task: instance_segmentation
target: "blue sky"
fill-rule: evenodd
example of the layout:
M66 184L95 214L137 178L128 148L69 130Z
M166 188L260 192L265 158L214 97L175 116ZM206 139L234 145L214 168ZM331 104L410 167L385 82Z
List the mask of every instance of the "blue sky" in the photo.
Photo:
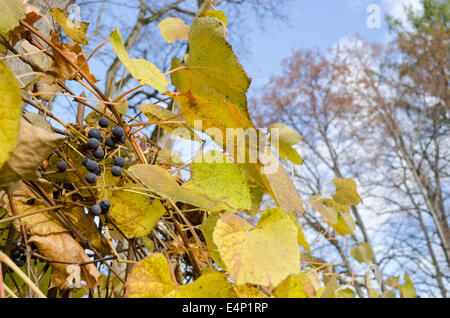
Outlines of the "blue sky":
M318 1L302 0L297 0L289 7L288 14L289 21L288 25L278 22L268 23L265 30L254 28L249 36L251 40L248 55L243 60L244 67L253 79L252 89L264 85L271 75L279 73L281 61L290 55L293 50L303 48L318 48L324 51L345 38L357 34L368 40L385 43L389 42L388 29L385 19L385 15L389 14L401 19L404 17L403 5L411 5L415 8L419 7L420 0L322 0ZM373 11L367 12L369 5L376 5L380 8L381 21L380 28L369 28L366 22ZM237 49L237 55L241 54Z

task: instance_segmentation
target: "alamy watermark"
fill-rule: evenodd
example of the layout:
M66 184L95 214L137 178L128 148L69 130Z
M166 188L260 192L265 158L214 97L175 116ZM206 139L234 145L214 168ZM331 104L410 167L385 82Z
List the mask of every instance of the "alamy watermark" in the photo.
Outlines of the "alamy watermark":
M370 29L380 29L381 27L381 7L377 4L371 4L367 7L366 12L370 14L367 18L366 22L366 26Z

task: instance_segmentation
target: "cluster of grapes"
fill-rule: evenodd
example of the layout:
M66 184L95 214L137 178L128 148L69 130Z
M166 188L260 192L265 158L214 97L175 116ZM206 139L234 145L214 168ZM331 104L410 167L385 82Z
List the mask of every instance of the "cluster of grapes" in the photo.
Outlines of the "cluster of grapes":
M88 137L87 146L95 159L89 157L85 157L82 162L82 163L89 172L85 177L85 180L90 184L95 184L102 171L100 166L96 160L101 160L105 159L105 149L100 146L103 142L103 138L100 130L96 128L91 128L88 132ZM104 142L105 148L114 149L118 144L124 144L126 141L125 131L122 127L117 126L112 129L112 136L107 137ZM116 177L120 177L123 172L122 168L125 166L125 158L118 156L113 159L114 165L111 169L111 174ZM92 206L90 210L95 215L106 214L109 210L111 206L110 202L108 200L104 200L99 203ZM102 128L109 128L109 121L106 117L99 118L98 125ZM56 166L60 172L64 172L68 168L66 161L59 161Z

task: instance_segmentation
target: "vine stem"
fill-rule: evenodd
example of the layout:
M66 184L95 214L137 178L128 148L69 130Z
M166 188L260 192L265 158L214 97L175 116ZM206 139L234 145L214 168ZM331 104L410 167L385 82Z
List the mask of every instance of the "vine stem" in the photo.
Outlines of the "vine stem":
M0 252L0 262L1 262L5 264L9 267L27 284L36 294L42 298L47 298L46 296L31 280L8 256L1 251Z
M57 205L55 206L46 208L33 211L14 216L0 220L0 224L12 221L25 217L39 213L40 213L56 209L62 208L65 206L61 205Z

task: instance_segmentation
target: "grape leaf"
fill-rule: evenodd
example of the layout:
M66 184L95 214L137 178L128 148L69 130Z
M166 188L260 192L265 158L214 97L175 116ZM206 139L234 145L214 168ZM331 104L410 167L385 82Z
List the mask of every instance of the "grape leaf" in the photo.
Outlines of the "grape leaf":
M25 8L23 2L20 0L4 0L0 2L0 12L2 13L0 16L0 33L6 33L13 29L19 25L19 20L25 18Z
M167 78L164 75L155 65L150 62L143 59L135 59L130 57L123 43L122 37L120 33L119 29L115 28L117 29L111 33L110 38L112 47L114 51L117 55L119 59L128 70L133 77L142 85L148 85L152 87L161 92L166 91L167 87L169 83Z
M279 208L274 208L263 213L257 226L253 226L237 215L222 215L217 222L213 235L213 241L217 246L222 259L233 281L238 285L248 283L266 286L277 286L287 275L298 273L300 269L300 256L297 241L297 229L288 216Z
M363 263L372 264L374 255L373 251L370 245L366 242L360 242L357 248L353 247L350 250L350 255L360 263Z
M323 298L336 298L336 291L338 288L337 280L337 276L335 275L333 275L329 280L325 288L321 294L320 297Z
M168 110L160 106L153 104L143 104L139 106L139 110L150 120L154 122L167 121L171 121L180 120L180 117ZM171 133L182 138L188 139L201 140L189 126L185 124L158 124L157 125Z
M114 191L110 198L111 208L108 215L112 218L119 229L129 238L138 237L143 237L149 234L161 217L165 212L165 209L160 200L156 199L151 202L147 196L133 192L122 190ZM136 185L130 184L128 186L134 186ZM126 188L127 184L124 185Z
M40 254L49 259L77 264L90 261L90 259L83 249L73 238L69 233L58 233L44 236L34 235L30 237L29 242L36 245ZM80 281L85 281L88 287L94 289L100 281L101 275L94 264L89 264L82 266L57 263L52 263L51 287L58 287L63 289L76 287L81 288Z
M213 17L218 19L225 25L223 26L227 26L228 19L225 15L225 12L221 11L212 10L206 9L208 10L204 10L199 16L200 17Z
M341 179L337 178L332 181L336 187L336 192L333 196L335 201L341 204L352 205L356 205L363 201L362 200L357 191L357 187L355 181L351 179Z
M11 154L0 170L0 185L4 185L10 183L15 182L21 179L30 180L36 180L38 177L37 170L43 160L47 158L56 148L62 144L64 138L30 124L24 120L22 120L19 133L19 138L16 146Z
M160 30L163 37L169 44L181 39L186 40L188 39L188 35L190 28L189 26L185 24L183 20L179 18L170 17L165 19L158 24Z
M225 264L223 262L218 251L218 247L213 240L213 235L214 229L220 217L218 213L210 213L207 217L205 213L205 216L203 222L200 228L205 239L207 245L208 253L212 258L222 269L226 270Z
M282 123L275 123L270 126L269 129L271 135L275 134L279 136L279 141L285 143L289 145L294 145L298 143L302 140L302 138L296 131Z
M316 296L316 292L314 287L310 279L305 273L300 273L295 275L290 275L278 285L274 292L275 297L280 298L311 298Z
M322 196L323 195L318 194L310 197L309 202L314 209L320 213L327 223L333 225L337 223L338 215L335 208L324 205L324 200Z
M246 93L251 82L242 66L233 52L231 45L226 40L226 30L224 24L216 18L210 17L194 18L189 35L189 46L190 50L185 62L187 68L176 71L171 74L172 83L177 87L178 91L165 93L179 103L185 120L190 126L197 130L194 121L201 121L202 127L198 129L213 136L216 143L223 148L227 145L227 129L234 129L236 135L240 136L248 131L257 131L248 114ZM236 145L228 145L227 152L235 154L232 158L242 170L262 188L272 195L277 204L288 214L291 208L298 214L302 211L301 201L295 188L282 167L277 168L278 173L270 175L262 175L261 163L242 163L236 158L241 149L236 149ZM254 140L245 144L244 154L251 155L255 149L258 154L258 146ZM172 59L172 69L182 66L180 59ZM214 132L220 131L222 136L217 136ZM238 128L242 133L238 132Z
M211 272L203 275L193 282L185 285L179 286L166 296L169 298L237 298L237 295L233 289L233 285L229 282L224 274L217 272Z
M67 36L77 43L85 45L88 45L88 41L86 37L87 30L90 22L85 22L81 21L76 23L72 22L68 17L65 11L58 8L51 8L50 13L58 24L62 27Z
M267 298L267 296L257 289L249 284L244 284L246 285L238 285L234 286L234 289L236 293L239 298Z
M292 222L296 225L297 231L297 240L298 244L311 254L312 254L310 247L307 241L302 229L298 223L292 210L289 216Z
M150 255L136 264L129 275L125 285L126 290L125 297L132 298L163 298L175 288L175 285L172 280L169 273L169 266L166 259L163 254L156 253Z
M245 188L245 181L239 182L245 179L233 164L229 163L215 163L211 164L197 164L200 166L194 166L199 176L194 176L194 180L187 183L182 188L166 170L160 167L151 165L135 165L129 168L129 172L133 173L144 185L159 195L165 198L169 198L175 201L185 202L204 209L212 211L233 211L239 208L248 209L251 205L249 193ZM205 185L210 185L213 187L205 187ZM207 165L213 165L208 167Z
M211 151L202 155L201 162L195 158L191 166L193 178L182 186L183 189L191 189L203 193L210 198L217 201L224 201L228 205L237 209L242 209L249 210L252 206L250 191L245 181L245 174L221 152L217 151ZM213 158L217 158L220 162L213 162Z
M398 287L402 298L417 298L416 290L413 283L409 277L408 273L405 272L404 279L404 283L403 285L399 285Z
M0 60L0 168L4 164L15 147L19 135L20 119L22 107L22 101L20 88L13 73L5 63Z

